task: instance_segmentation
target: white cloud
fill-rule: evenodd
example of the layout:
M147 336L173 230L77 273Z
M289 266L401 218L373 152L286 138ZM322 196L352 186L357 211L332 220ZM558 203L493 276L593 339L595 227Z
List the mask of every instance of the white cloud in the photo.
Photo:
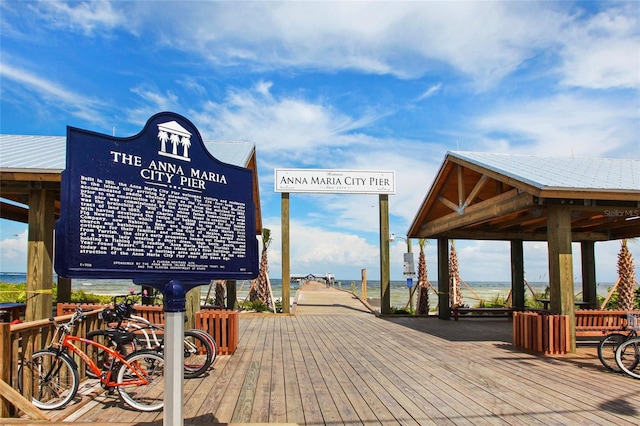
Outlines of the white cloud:
M47 0L49 1L35 2L30 4L31 9L35 11L41 19L47 22L50 26L82 33L84 35L92 35L95 31L109 30L127 23L127 17L112 8L112 3L108 1L92 1L70 2L57 1Z
M105 106L102 101L77 93L57 83L23 68L19 68L8 64L6 54L0 64L0 77L5 80L9 80L25 90L19 92L14 86L12 90L16 96L25 98L35 111L45 108L50 109L63 110L80 119L93 123L102 123L103 119L99 110ZM3 91L7 90L7 84L3 82ZM37 96L37 100L33 100L33 93Z
M585 20L573 20L562 33L564 42L562 54L562 63L559 68L563 75L563 84L570 86L576 86L596 89L619 88L640 88L640 15L638 11L638 5L632 2L620 4L605 10Z
M26 230L19 234L15 235L10 238L6 238L0 241L0 269L4 272L21 272L26 271L27 257L27 241L28 231Z
M433 96L441 89L442 86L442 82L431 86L419 96L419 97L415 100L420 101Z
M561 94L555 96L526 101L516 100L489 111L476 119L476 127L491 145L485 148L490 151L513 152L552 155L586 157L612 156L612 152L625 150L633 156L638 156L637 134L633 134L638 122L637 101L620 99L592 98L586 95L568 94ZM495 135L510 134L508 143L504 140L504 136L497 137L502 143L492 140Z
M326 71L351 70L374 74L389 74L404 78L417 77L447 67L467 76L479 87L490 87L515 70L525 61L556 42L552 38L567 17L553 10L555 6L532 3L482 2L378 2L374 4L365 2L330 2L326 3L304 2L238 2L232 3L216 2L164 3L162 8L148 7L149 3L114 3L120 14L131 18L126 28L133 32L154 31L158 43L178 49L196 52L216 65L229 66L250 66L256 71L282 68L321 69ZM177 14L184 18L176 21Z
M379 247L370 244L363 238L354 233L336 232L308 225L301 221L292 219L290 223L290 257L291 273L299 274L304 273L322 273L331 272L342 278L358 278L352 276L355 268L375 269L379 267ZM280 217L276 218L265 218L264 226L270 229L273 240L268 252L270 276L281 277L282 261L281 263L282 248Z

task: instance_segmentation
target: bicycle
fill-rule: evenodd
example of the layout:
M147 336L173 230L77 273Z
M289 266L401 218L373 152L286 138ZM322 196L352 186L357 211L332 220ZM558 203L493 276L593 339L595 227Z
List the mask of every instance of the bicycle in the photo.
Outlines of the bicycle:
M162 352L164 348L164 339L158 337L158 333L164 334L164 329L160 326L153 324L144 318L133 314L135 310L133 306L135 302L134 296L140 296L134 293L124 296L114 296L114 309L106 308L101 314L101 318L108 323L117 324L104 330L96 330L87 334L86 338L108 346L116 347L120 344L114 341L114 337L121 333L134 332L135 338L129 347L123 348L129 351L142 348ZM213 338L203 330L191 329L184 331L184 378L197 378L206 372L213 363L217 355L217 346ZM98 352L96 356L96 364L109 366L110 361L107 353ZM124 298L124 302L118 303L118 298ZM87 373L90 377L93 373L88 369Z
M621 343L617 349L615 355L616 362L619 368L625 373L636 379L640 379L640 371L636 368L640 361L640 337L636 336ZM637 314L627 313L628 327L634 332L640 331L640 319Z
M600 340L598 347L598 356L604 367L613 372L619 373L623 371L617 364L615 355L618 348L622 343L630 339L637 337L637 328L629 327L629 318L628 316L627 327L630 331L626 333L617 332L608 334ZM629 363L628 367L633 370L637 365ZM636 363L639 361L636 358Z
M106 390L111 391L115 388L124 402L138 411L155 411L163 408L164 390L164 358L159 352L148 350L138 350L124 356L116 350L87 339L71 335L74 325L86 317L79 306L67 323L58 324L54 318L50 318L56 328L50 345L45 349L34 352L30 364L33 379L32 388L32 402L38 408L48 410L61 408L68 404L76 395L79 385L78 365L72 355L78 356L95 375ZM113 362L104 370L94 363L88 355L73 343L80 342L97 348L109 354ZM127 344L136 339L132 332L127 335L122 334L116 338L119 344ZM19 371L19 389L23 387L22 379L23 373ZM26 366L22 364L20 369Z

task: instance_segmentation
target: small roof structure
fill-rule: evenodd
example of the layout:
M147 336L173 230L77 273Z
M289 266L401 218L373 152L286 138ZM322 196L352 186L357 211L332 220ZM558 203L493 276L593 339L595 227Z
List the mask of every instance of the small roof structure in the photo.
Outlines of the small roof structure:
M61 173L66 168L66 136L44 136L10 135L1 134L0 139L0 171L1 197L27 206L30 188L50 189L56 192L56 217L59 217L60 202L59 204ZM256 234L262 234L262 223L259 192L257 163L255 145L249 142L239 141L203 141L207 149L216 159L225 163L251 169L254 173L254 192L253 197L256 208ZM28 223L28 209L24 207L2 202L0 208L1 218Z
M570 158L455 151L448 152L433 183L412 222L407 235L411 238L437 238L491 240L547 240L548 206L565 206L571 210L571 231L573 241L601 241L636 237L640 236L640 159Z

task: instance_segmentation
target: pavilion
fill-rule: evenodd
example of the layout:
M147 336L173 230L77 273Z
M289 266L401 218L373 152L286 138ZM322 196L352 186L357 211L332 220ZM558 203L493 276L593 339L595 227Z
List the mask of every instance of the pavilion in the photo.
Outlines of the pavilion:
M523 308L525 299L523 241L548 241L548 254L551 314L569 315L571 332L570 343L575 351L574 286L572 242L580 242L581 254L583 299L595 307L596 297L595 242L640 237L640 159L574 158L455 151L448 152L407 233L408 238L437 239L439 307L450 306L448 258L449 240L460 239L509 241L511 246L511 268L513 303L514 308ZM449 309L439 309L439 319L449 319L451 314Z

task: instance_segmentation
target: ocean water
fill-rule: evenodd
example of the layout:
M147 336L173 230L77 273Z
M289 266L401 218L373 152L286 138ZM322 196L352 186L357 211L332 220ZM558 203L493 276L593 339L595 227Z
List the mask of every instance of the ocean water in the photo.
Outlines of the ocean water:
M478 304L481 300L488 302L508 296L511 286L510 282L471 281L462 284L461 290L464 303L473 306ZM139 291L141 287L130 280L102 279L72 279L72 290L103 295L125 295L132 289ZM403 307L408 304L410 291L405 281L391 281L390 285L391 299L391 305L395 307ZM352 290L361 297L362 293L360 280L344 280L337 277L335 286L344 290ZM0 273L0 282L19 284L26 282L26 273ZM380 282L375 280L367 280L367 297L380 299ZM247 297L250 285L250 281L237 281L237 299L241 301ZM271 279L273 297L279 300L282 296L282 281L278 279ZM529 284L536 293L543 293L549 284L545 282L529 282ZM597 290L599 296L606 296L613 283L598 283ZM300 285L292 281L290 288L290 293L293 297ZM430 291L430 305L435 306L437 298L436 292ZM201 287L201 294L204 299L209 291L209 286L205 285ZM577 283L575 293L581 293L581 284ZM525 287L526 297L531 297L531 292ZM432 286L437 288L437 281L431 281ZM212 287L210 298L214 295L215 287ZM415 307L416 298L415 294L412 301ZM58 279L54 276L54 281Z

